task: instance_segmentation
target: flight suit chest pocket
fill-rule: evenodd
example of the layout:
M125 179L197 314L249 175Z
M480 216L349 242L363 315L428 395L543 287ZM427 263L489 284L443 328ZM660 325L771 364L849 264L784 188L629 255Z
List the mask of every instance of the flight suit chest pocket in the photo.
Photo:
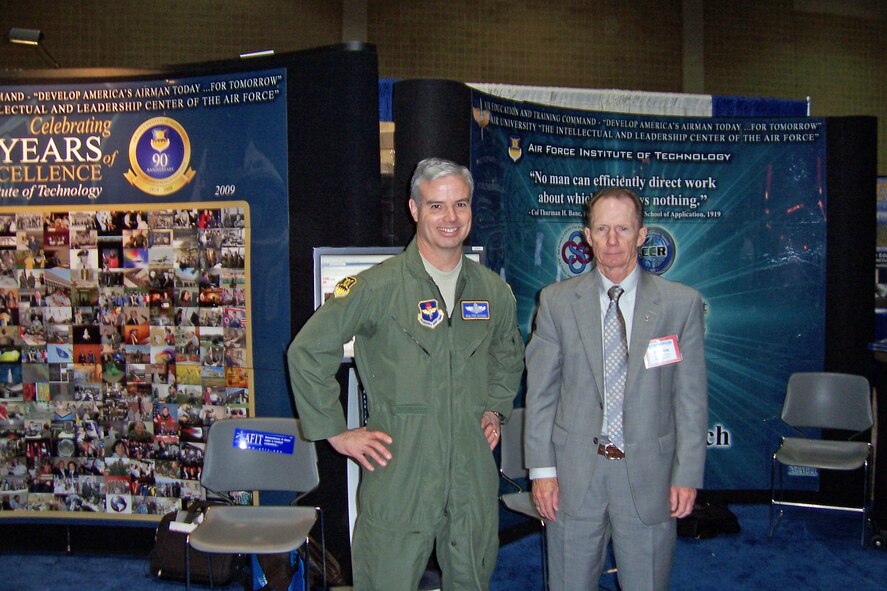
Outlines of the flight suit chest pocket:
M421 333L422 326L408 327L395 318L385 354L388 367L385 379L378 384L380 395L390 403L391 415L407 414L411 415L428 414L436 383L440 383L440 364L435 362L433 341Z
M454 370L454 379L462 384L458 389L470 395L469 402L483 407L487 401L490 372L491 341L492 331L488 330L489 322L479 326L475 323L462 322L458 328L460 330L453 355L455 359Z

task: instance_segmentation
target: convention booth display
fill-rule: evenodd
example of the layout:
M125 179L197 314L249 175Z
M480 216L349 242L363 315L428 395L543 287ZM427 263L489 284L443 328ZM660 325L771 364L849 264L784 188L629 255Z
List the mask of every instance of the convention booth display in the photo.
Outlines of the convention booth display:
M871 362L867 347L874 335L873 258L850 255L863 245L874 244L876 122L872 117L810 118L809 102L620 91L524 87L431 80L390 81L391 110L396 150L394 193L406 194L411 164L435 153L470 165L476 181L472 242L485 247L489 266L509 282L517 298L519 322L526 337L530 334L537 293L546 284L589 272L594 265L581 233L584 202L598 190L615 186L633 187L644 199L648 237L638 256L643 269L697 287L705 300L710 414L706 490L751 494L769 489L769 457L789 427L778 419L787 380L793 372L829 370L870 376ZM841 496L843 487L811 470L795 468L786 477L786 487ZM401 240L411 231L409 219L395 210L394 233ZM454 122L468 120L467 130Z
M306 245L371 242L348 220L373 216L363 204L378 185L378 166L362 160L362 153L377 147L376 58L371 47L348 44L277 56L148 70L65 70L4 73L0 82L0 287L0 518L152 522L204 493L200 483L207 433L216 420L233 417L293 415L282 362L294 322L311 314L311 248ZM310 219L328 207L321 221ZM291 260L304 261L291 271Z
M826 122L815 118L752 118L647 115L571 110L503 99L476 91L472 93L471 159L476 180L474 240L488 247L491 263L509 282L517 297L519 321L526 335L530 333L537 294L547 284L590 272L594 264L583 234L585 201L602 189L619 186L633 189L643 198L647 239L639 252L640 266L647 271L697 288L705 301L707 362L709 378L709 446L706 487L767 489L767 454L779 425L767 423L781 399L780 381L792 370L813 370L823 365L826 231L826 180L820 171L826 155Z
M2 269L4 404L4 504L13 511L110 513L116 515L157 515L179 508L182 499L203 496L199 482L205 432L216 419L253 414L255 383L252 341L252 265L263 256L252 249L253 198L273 195L278 212L285 212L285 126L256 140L247 130L261 120L286 121L284 68L217 75L157 79L11 84L4 87L5 102L2 228ZM250 156L267 164L256 175L247 167ZM219 133L232 116L242 123ZM224 155L211 151L213 143L226 146Z
M203 492L199 484L207 433L217 419L240 416L294 416L284 364L286 346L334 282L330 265L315 278L315 247L402 247L414 233L406 205L411 168L423 157L442 156L470 166L476 181L472 243L482 247L486 263L511 284L522 330L529 337L536 294L543 285L590 271L590 251L581 239L582 203L600 188L619 185L636 188L644 196L649 236L640 253L644 269L695 286L705 297L711 416L706 487L718 490L766 490L770 456L783 428L777 419L786 381L792 372L823 370L867 374L871 361L865 346L873 339L873 260L848 255L862 241L874 241L875 123L873 117L811 118L808 102L540 88L525 96L510 88L439 80L379 81L374 50L360 43L281 55L147 71L7 72L0 82L0 518L110 519L151 523ZM304 501L324 508L330 549L346 565L356 474L329 446L318 446L321 486ZM397 156L390 195L381 194L379 112L391 114ZM353 365L345 361L338 377L351 426L360 423L359 389ZM798 471L786 480L788 489L830 489L812 473Z

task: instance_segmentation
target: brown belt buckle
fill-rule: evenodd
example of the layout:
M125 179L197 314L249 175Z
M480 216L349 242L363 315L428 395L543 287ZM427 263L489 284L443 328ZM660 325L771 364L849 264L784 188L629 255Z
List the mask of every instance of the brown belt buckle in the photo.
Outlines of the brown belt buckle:
M598 454L603 456L610 460L619 460L624 459L625 455L623 451L622 451L612 443L605 444L598 444Z

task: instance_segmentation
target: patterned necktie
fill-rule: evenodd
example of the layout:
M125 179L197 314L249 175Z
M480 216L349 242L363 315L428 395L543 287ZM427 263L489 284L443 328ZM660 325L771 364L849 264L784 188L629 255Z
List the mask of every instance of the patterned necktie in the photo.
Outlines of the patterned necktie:
M618 302L624 291L620 286L614 284L608 291L610 302L605 315L603 328L604 356L604 381L608 420L607 433L610 440L615 446L624 451L623 430L623 403L628 361L628 354L625 323Z

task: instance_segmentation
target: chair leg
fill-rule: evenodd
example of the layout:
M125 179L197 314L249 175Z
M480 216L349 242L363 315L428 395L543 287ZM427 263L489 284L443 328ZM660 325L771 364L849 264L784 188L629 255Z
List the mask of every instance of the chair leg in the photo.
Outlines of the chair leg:
M542 526L541 531L541 544L542 558L541 562L543 581L543 588L545 591L549 591L548 565L547 560L547 529L544 520L540 521Z
M185 559L186 581L186 591L190 591L191 586L190 585L190 538L188 535L185 542Z
M209 582L209 586L211 590L214 588L213 575L212 563L211 554L208 553L206 554L207 558L208 576Z
M870 466L869 460L867 459L864 465L864 480L862 512L862 525L861 544L864 548L866 545L866 536L869 516L870 496L869 492Z
M310 591L311 580L310 575L310 537L307 537L302 547L303 557L302 561L304 570L303 574L304 584L304 591Z
M772 538L773 531L773 527L774 499L774 471L775 467L771 463L770 486L769 516L768 527L768 538ZM771 458L771 462L773 461Z
M784 500L784 486L781 466L776 459L776 454L774 453L771 459L770 508L769 515L768 538L772 538L783 516L783 510L781 506L774 522L774 514L776 503L775 489L777 477L779 482L779 490L780 502Z
M321 566L322 578L322 590L327 591L326 555L325 532L323 514L322 508L316 506L316 510L319 516L321 531L321 554L322 562ZM306 591L310 591L307 588Z

